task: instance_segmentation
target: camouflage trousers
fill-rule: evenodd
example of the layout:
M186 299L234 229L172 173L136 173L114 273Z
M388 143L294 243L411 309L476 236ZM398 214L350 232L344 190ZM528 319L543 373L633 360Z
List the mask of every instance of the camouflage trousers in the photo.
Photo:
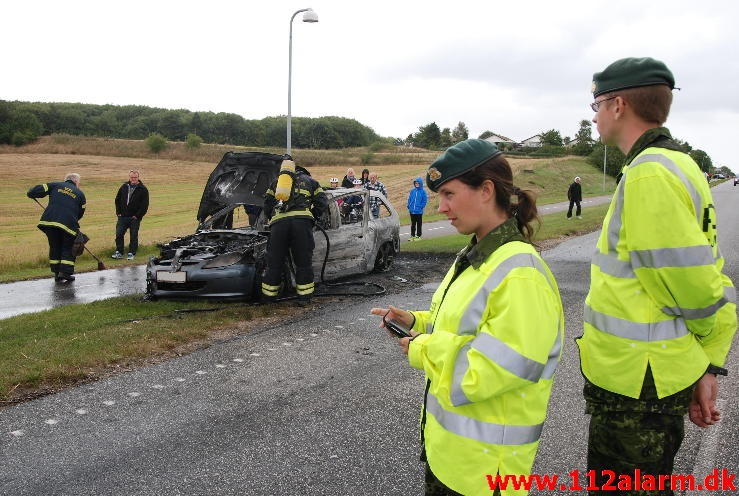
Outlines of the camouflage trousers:
M426 464L425 473L425 496L463 496L460 494L450 489L433 474L428 464ZM494 492L490 494L493 496L500 496L500 490L496 488Z
M673 474L674 459L684 437L684 417L692 396L693 386L666 397L658 399L651 372L648 367L639 399L629 398L600 388L586 380L584 391L586 402L586 412L591 415L588 444L587 469L595 471L595 484L602 490L589 492L590 496L607 494L636 496L649 495L674 495L672 489L654 490L636 489L635 472L638 468L642 482L646 474L658 481L660 476ZM630 477L631 490L618 490L619 475ZM610 482L612 490L605 490L604 485Z

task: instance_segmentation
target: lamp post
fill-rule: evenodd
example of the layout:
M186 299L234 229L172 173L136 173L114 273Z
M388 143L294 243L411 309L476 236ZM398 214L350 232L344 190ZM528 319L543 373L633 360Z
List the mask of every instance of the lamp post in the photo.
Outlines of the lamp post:
M288 103L287 126L287 154L291 156L291 84L292 62L292 24L293 20L297 14L304 12L303 17L303 22L313 23L318 22L318 16L310 7L305 9L301 9L295 12L290 19L289 38L289 64L288 87Z

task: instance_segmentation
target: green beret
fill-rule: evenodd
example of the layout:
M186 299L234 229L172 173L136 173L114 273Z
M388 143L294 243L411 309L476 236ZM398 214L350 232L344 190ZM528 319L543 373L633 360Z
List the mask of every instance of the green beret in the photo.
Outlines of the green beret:
M496 156L502 154L495 144L485 140L479 139L468 139L451 146L432 163L427 172L427 184L432 191L436 192L441 185L450 180L462 175L477 166Z
M637 58L632 57L618 60L609 65L606 69L593 75L592 92L594 97L606 93L629 88L656 85L666 85L673 90L675 86L674 76L664 63L649 57Z

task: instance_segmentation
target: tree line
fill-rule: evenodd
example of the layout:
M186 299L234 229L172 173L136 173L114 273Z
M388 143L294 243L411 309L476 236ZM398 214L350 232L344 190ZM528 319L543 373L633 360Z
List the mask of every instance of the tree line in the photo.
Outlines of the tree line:
M153 133L160 134L170 140L184 141L189 134L197 135L206 142L211 143L250 146L284 147L286 143L286 116L280 116L251 120L233 113L194 112L183 109L173 110L136 105L119 106L70 103L13 102L0 100L0 143L21 145L34 140L40 135L65 134L131 139L144 139ZM382 139L369 127L353 119L333 116L314 118L292 117L292 145L296 148L329 149L367 146Z

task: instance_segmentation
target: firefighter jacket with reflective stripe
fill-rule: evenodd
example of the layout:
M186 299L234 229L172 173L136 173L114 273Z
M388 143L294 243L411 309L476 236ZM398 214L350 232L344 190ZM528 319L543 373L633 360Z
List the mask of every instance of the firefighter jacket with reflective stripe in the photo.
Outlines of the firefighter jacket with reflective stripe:
M603 389L634 398L639 397L647 366L651 366L658 397L663 398L688 387L701 377L709 364L723 365L736 329L735 291L730 279L722 273L724 262L717 245L717 220L710 189L701 171L692 159L682 152L652 146L643 150L625 168L605 218L591 266L591 287L585 303L583 336L577 340L580 349L581 369L588 380Z
M408 355L411 366L424 370L429 384L425 405L425 424L423 431L427 461L433 473L449 488L466 495L490 495L486 474L529 474L535 457L551 391L554 372L561 351L564 327L562 308L557 285L549 269L529 243L513 241L502 245L486 258L472 263L454 278L454 267L450 270L433 296L430 311L412 312L415 318L413 330L423 333L411 341ZM526 494L508 489L502 494Z
M49 227L57 227L75 236L79 228L79 220L84 215L86 200L83 192L71 181L54 182L33 186L27 193L28 198L40 198L49 195L49 202L38 224L38 228Z
M294 177L290 198L280 206L275 196L276 180L265 194L264 210L266 218L270 220L270 224L286 218L299 217L312 219L323 214L328 209L328 198L318 182L308 175L298 171Z

